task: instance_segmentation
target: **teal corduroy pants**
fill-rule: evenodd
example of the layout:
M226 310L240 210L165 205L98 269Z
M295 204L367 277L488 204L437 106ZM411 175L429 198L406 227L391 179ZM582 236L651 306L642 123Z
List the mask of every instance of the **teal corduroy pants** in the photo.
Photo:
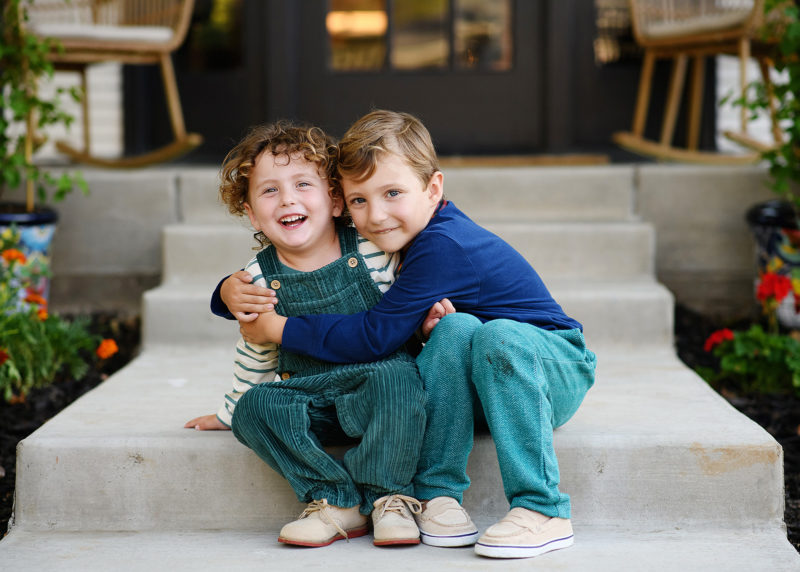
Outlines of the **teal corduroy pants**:
M555 517L570 518L570 497L559 490L560 474L553 443L553 430L568 421L577 410L594 381L596 357L586 346L580 330L547 331L529 324L506 320L495 320L484 323L469 314L456 313L447 316L438 324L416 361L428 396L426 431L414 484L419 499L449 496L461 502L463 494L470 482L466 472L467 460L473 445L475 411L483 413L495 444L505 494L511 507L522 507Z

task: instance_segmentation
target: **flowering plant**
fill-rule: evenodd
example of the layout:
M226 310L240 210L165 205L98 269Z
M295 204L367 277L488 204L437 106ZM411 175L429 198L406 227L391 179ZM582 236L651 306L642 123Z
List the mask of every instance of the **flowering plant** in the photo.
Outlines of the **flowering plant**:
M800 396L800 334L795 331L782 331L777 319L778 307L789 294L800 289L800 281L781 274L766 272L761 277L756 294L767 324L766 330L758 323L743 331L733 331L727 328L715 331L706 340L704 350L711 353L719 359L719 369L703 368L697 371L712 385L733 388L745 393L784 394L793 393Z
M7 401L24 401L26 395L31 389L52 383L60 373L66 372L75 377L82 377L96 358L106 359L118 351L114 340L102 340L88 331L88 319L65 320L48 312L47 302L38 287L40 277L48 274L48 267L40 260L33 260L21 249L19 233L13 226L0 232L0 395Z

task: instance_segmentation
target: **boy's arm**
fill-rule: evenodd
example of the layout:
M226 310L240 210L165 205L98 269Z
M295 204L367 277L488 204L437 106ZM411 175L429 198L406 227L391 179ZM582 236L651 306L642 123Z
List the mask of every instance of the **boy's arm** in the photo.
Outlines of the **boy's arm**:
M389 254L379 248L375 244L359 235L358 242L359 251L366 261L371 277L381 292L385 294L395 279L396 270L400 260L400 253ZM274 343L281 344L282 334L286 319L272 312L263 312L264 318L258 317L247 325L240 319L240 333L248 342L257 344ZM274 295L274 291L269 291Z
M200 430L226 430L231 428L232 418L236 405L243 394L253 387L261 383L274 381L277 370L279 352L276 344L270 344L263 346L252 345L240 339L236 347L236 358L234 366L233 385L232 390L225 395L224 402L216 414L202 416L188 421L184 427Z
M258 316L257 320L247 323L240 323L240 331L243 338L251 343L272 343L281 344L283 331L287 319L273 312L267 312ZM444 298L435 303L429 310L420 328L423 340L427 340L434 328L445 315L456 312L455 308L448 298Z
M253 324L242 324L243 335L262 341L280 342L283 349L334 363L354 363L372 361L388 356L411 338L423 322L429 309L440 299L449 298L455 306L467 311L476 307L481 281L463 248L455 240L445 239L423 240L419 237L407 254L403 269L397 280L379 302L371 310L351 315L314 315L284 319L271 313L262 314ZM263 331L263 336L259 337L259 331Z
M249 343L254 344L264 344L273 343L278 345L282 344L283 331L287 318L272 311L256 314L256 319L248 322L240 321L240 333L243 339Z
M279 351L275 344L257 345L251 344L240 338L237 344L233 378L232 390L225 395L224 402L216 414L217 419L226 426L230 428L234 411L239 399L251 388L262 383L274 381L278 367Z
M236 347L236 358L234 364L233 388L225 397L224 402L216 414L201 416L187 422L183 427L201 430L230 430L233 413L240 397L253 386L274 380L278 365L279 352L276 345L257 346L240 339ZM234 318L223 301L225 297L233 311L247 311L247 307L243 308L237 304L250 302L229 298L237 295L235 290L245 288L245 297L255 289L256 295L265 291L274 296L274 292L265 288L266 283L255 258L249 262L244 271L237 272L220 282L212 297L211 306L213 312L219 316ZM224 284L230 282L233 286L234 294L224 288ZM273 309L274 301L268 304L268 311ZM254 319L259 314L253 314Z
M210 305L212 313L218 316L245 322L255 320L259 313L273 310L276 303L275 292L258 283L258 275L254 281L253 272L258 272L258 267L254 268L250 263L246 269L237 272L223 279L217 286L212 296Z

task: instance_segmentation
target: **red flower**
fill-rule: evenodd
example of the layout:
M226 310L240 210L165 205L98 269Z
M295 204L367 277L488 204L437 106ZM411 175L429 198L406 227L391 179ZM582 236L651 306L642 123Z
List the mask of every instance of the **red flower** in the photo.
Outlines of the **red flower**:
M728 340L732 341L734 338L734 334L729 328L723 328L725 329L718 330L712 333L707 339L704 344L704 350L708 352L712 351L715 347L723 342Z
M116 343L113 339L104 339L97 348L96 353L100 359L106 359L118 352L118 347Z
M48 313L46 309L42 307L37 310L37 315L39 320L41 321L45 321L48 317Z
M19 250L11 248L3 251L2 254L3 259L8 263L10 263L14 261L18 261L23 264L27 261L24 253Z
M767 301L771 296L778 302L782 301L792 290L791 280L786 276L769 272L762 276L757 289L757 299L762 302Z
M0 350L0 366L8 360L10 356L9 355L5 350L1 349Z

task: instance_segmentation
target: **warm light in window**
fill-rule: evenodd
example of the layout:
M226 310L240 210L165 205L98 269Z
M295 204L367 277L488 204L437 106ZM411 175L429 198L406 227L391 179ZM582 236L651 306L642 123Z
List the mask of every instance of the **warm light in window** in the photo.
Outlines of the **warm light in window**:
M326 19L326 25L328 33L333 37L373 37L385 35L388 27L388 21L386 11L373 11L333 11L328 13Z

